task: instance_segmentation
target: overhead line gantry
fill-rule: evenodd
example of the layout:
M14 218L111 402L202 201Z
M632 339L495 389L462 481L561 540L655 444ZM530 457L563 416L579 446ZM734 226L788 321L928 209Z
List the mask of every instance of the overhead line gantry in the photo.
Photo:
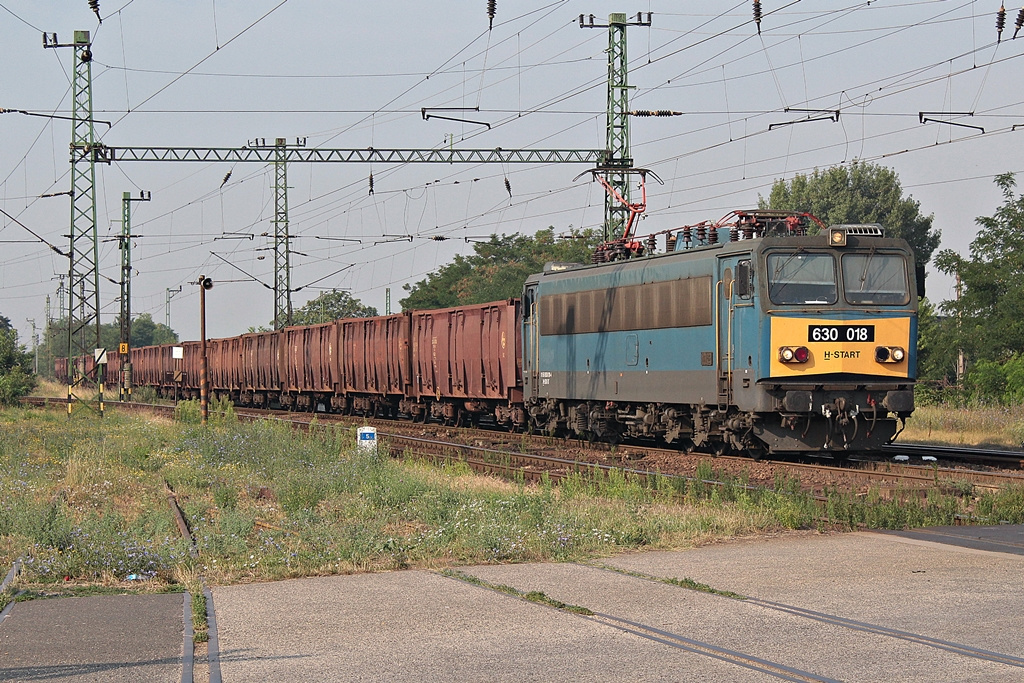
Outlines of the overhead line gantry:
M629 176L633 163L629 150L626 26L651 26L651 13L631 23L623 13L610 14L608 25L595 25L591 16L588 28L609 28L608 96L606 149L461 149L452 147L436 149L311 148L281 144L280 137L274 146L249 145L241 147L195 147L111 146L96 142L92 119L91 44L89 31L76 31L71 45L58 44L56 34L44 34L44 47L73 47L75 51L73 129L71 148L72 194L68 368L71 377L75 358L91 351L84 331L94 325L97 348L100 336L98 249L96 221L95 164L134 161L260 163L275 165L275 328L289 323L291 315L286 163L375 163L380 164L455 163L547 164L580 163L597 167L613 190L605 200L604 238L618 233L628 214ZM81 379L69 380L68 395L72 398L72 389Z

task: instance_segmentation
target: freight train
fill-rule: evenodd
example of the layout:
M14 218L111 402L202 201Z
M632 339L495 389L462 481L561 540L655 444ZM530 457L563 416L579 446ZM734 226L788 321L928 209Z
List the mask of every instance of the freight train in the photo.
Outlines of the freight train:
M716 452L744 452L757 457L770 453L867 451L893 441L914 409L918 296L923 295L923 275L906 240L885 237L879 225L838 225L811 235L809 215L753 211L733 213L721 221L678 229L667 235L665 253L654 254L653 244L625 239L603 245L592 264L550 264L526 281L521 299L299 326L208 341L209 394L243 405L392 417L457 424L484 421L509 428L612 441L632 439ZM133 384L154 387L160 396L199 396L200 343L132 349Z

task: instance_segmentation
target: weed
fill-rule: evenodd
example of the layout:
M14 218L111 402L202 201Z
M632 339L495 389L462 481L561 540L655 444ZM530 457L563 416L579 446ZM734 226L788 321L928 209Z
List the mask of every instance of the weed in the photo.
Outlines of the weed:
M590 616L595 615L593 611L585 607L565 603L549 597L545 593L538 591L523 592L513 587L502 584L495 584L475 576L456 570L447 569L441 571L440 574L499 592L515 596L534 603L548 606L559 610L582 615Z

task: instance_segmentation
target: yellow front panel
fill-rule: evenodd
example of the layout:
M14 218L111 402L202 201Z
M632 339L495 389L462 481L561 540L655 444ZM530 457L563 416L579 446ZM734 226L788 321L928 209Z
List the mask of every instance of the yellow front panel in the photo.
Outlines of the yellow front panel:
M770 377L793 377L837 373L869 374L896 377L909 377L910 342L910 317L846 320L810 318L794 318L771 316ZM807 363L782 363L779 359L779 349L784 346L806 346L811 353ZM875 359L876 346L901 346L906 352L905 358L900 363L878 363ZM836 326L842 329L839 341L811 341L809 331L813 326ZM874 326L874 341L846 341L846 329Z

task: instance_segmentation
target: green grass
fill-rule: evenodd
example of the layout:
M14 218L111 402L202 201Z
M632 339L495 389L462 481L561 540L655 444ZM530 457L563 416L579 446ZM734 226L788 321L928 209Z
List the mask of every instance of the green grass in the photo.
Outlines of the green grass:
M531 602L551 607L559 610L582 615L591 616L595 613L588 608L580 606L568 604L548 596L544 593L539 591L524 592L510 586L502 584L496 584L458 570L446 569L438 573L442 575L460 580L479 586L518 597Z
M201 575L211 584L414 567L432 569L468 564L538 561L579 561L632 549L691 547L719 539L792 529L898 528L955 522L959 515L981 523L1024 522L1024 489L977 495L963 487L939 486L923 500L910 495L885 498L876 490L862 496L832 490L824 510L791 480L780 479L769 489L747 490L744 477L727 479L706 463L692 482L654 476L647 486L625 475L574 474L557 487L545 478L538 486L473 475L463 463L442 467L355 452L353 430L319 423L304 433L272 420L240 424L224 406L211 411L210 425L203 428L185 406L182 422L109 412L103 421L82 412L69 421L63 412L13 409L0 412L0 567L8 567L19 555L27 558L19 585L50 587L75 583L121 588L132 573L145 584L183 586L196 597L196 618L200 619ZM176 531L163 482L172 485L192 529L200 557L194 559ZM204 637L197 620L196 638Z

